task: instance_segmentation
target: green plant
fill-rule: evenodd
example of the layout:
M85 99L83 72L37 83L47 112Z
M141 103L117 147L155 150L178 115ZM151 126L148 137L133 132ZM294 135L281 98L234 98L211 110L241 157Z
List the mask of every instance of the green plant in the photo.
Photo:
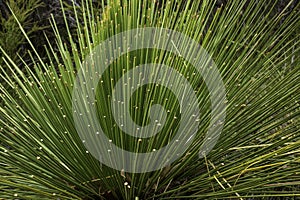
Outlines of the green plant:
M5 64L10 68L11 77L1 66L1 98L4 103L0 108L1 143L0 150L0 198L43 199L55 198L66 199L140 199L149 199L194 198L203 199L246 198L278 196L296 197L300 196L299 189L300 112L299 103L300 96L299 85L300 73L299 56L299 37L297 33L299 26L299 2L291 12L286 13L286 9L296 2L292 1L281 12L274 15L273 9L277 1L271 2L248 0L230 1L216 9L216 1L139 1L135 0L127 1L114 0L109 2L100 17L94 17L89 0L83 4L84 28L78 26L77 39L69 33L69 47L63 42L54 20L52 26L57 38L58 53L49 45L47 49L51 61L48 65L40 57L38 61L33 60L34 68L29 67L24 61L26 73L21 70L3 50ZM201 122L198 133L192 144L182 157L163 169L152 172L135 174L115 170L103 165L86 150L75 128L72 105L72 91L75 79L82 62L100 42L118 33L138 27L163 27L181 32L192 38L208 51L215 61L222 76L227 92L227 116L222 134L213 150L202 159L198 159L198 152L211 117L210 113L209 94L203 80L198 76L189 79L195 90L202 109ZM148 151L165 145L171 136L168 128L153 138L141 141L141 150L136 147L139 141L122 133L112 118L109 96L114 85L113 81L121 76L123 68L128 70L137 65L145 63L163 63L171 66L187 78L194 69L183 58L160 50L150 49L144 49L131 52L113 62L102 78L103 84L99 83L97 90L97 104L100 123L106 127L106 134L115 143L131 151ZM176 116L179 110L178 102L166 88L156 89L150 84L135 93L131 104L136 106L129 111L137 124L147 125L147 105L142 109L136 109L148 104L147 90L153 91L152 98L159 103L166 97L174 103L166 104ZM8 90L3 87L4 83L9 85L19 96L19 100L14 99ZM171 130L176 130L178 122L172 120L169 126ZM38 56L37 50L33 47L32 53ZM78 11L74 6L75 17ZM105 114L108 119L100 117Z
M22 32L20 32L19 26L14 17L11 13L9 9L10 8L24 28L29 36L31 36L36 32L42 29L42 27L39 27L37 22L33 21L32 17L34 12L38 8L42 6L41 1L29 0L19 0L17 1L11 0L4 2L0 1L0 16L1 14L0 23L0 46L5 49L6 52L14 61L19 63L18 56L19 53L22 57L26 52L22 46L26 43L26 39ZM3 63L0 59L0 64Z

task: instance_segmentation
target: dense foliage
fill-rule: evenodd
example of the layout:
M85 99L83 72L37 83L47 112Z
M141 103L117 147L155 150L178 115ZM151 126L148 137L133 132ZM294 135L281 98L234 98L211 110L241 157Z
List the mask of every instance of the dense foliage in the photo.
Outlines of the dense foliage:
M80 3L72 2L63 5L62 16L57 22L53 16L50 24L55 41L46 37L47 46L44 55L33 39L35 34L27 29L27 17L16 9L3 20L3 25L14 19L16 23L11 31L12 39L0 37L1 50L4 56L1 66L0 87L2 104L0 110L0 198L7 199L119 199L155 199L186 198L205 199L282 197L299 197L300 129L300 90L299 85L300 77L299 50L300 4L295 1L290 1L282 7L281 1L230 0L226 1L187 0L161 1L115 0L105 2L103 12L95 9L96 3L88 0ZM183 58L160 50L146 49L131 52L113 62L102 78L103 82L97 86L97 112L108 117L98 119L102 125L106 125L106 134L116 144L134 152L147 152L166 145L178 125L177 120L170 120L167 128L151 139L142 139L129 137L118 128L110 112L109 99L116 80L125 71L140 64L154 62L169 65L189 79L195 90L203 112L197 136L185 154L169 166L153 172L136 174L116 170L103 165L87 151L76 131L73 118L72 99L72 92L77 72L80 68L84 59L99 43L118 33L138 27L163 27L181 32L198 42L213 58L223 79L227 94L227 115L222 134L213 150L205 158L198 159L198 152L210 118L209 94L202 78L188 78L193 70L192 66L186 65ZM178 115L178 102L171 93L165 88L155 90L156 86L150 85L137 91L131 104L136 106L130 111L136 123L147 123L147 113L152 101L162 104L171 110L173 115ZM13 52L17 52L20 46L26 40L31 50L28 54L31 62L20 58L20 63L16 64ZM60 29L61 20L65 23L65 30ZM166 97L174 103L162 103ZM35 27L36 22L29 20L30 26ZM14 46L7 45L10 41L16 43ZM21 31L16 31L17 24Z

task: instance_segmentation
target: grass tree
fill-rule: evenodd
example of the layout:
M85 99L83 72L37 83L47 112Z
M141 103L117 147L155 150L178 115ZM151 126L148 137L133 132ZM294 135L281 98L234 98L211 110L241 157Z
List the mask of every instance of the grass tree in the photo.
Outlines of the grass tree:
M5 65L1 66L0 149L0 198L7 199L181 199L220 199L229 198L240 199L277 197L281 196L294 197L299 196L300 111L299 102L300 97L299 34L299 3L291 0L281 12L274 10L278 1L230 0L221 5L216 1L198 0L141 1L136 0L124 1L114 0L101 3L105 6L100 16L95 16L90 0L81 3L82 8L78 10L74 2L74 13L77 26L77 35L69 34L68 42L60 36L60 32L53 17L51 24L56 37L58 51L50 45L45 45L50 62L46 63L41 59L32 59L30 66L24 60L22 69L5 53L5 49L1 48ZM77 75L85 64L87 58L96 58L92 55L99 44L111 37L122 32L144 27L152 27L174 30L197 42L212 58L222 79L226 92L226 117L221 134L212 150L206 155L199 158L199 153L212 117L212 100L206 79L197 72L191 62L187 62L181 55L160 49L151 48L137 49L128 52L108 62L109 66L100 77L95 89L95 99L96 117L110 143L131 152L140 153L149 153L166 146L175 135L183 115L180 106L181 101L169 88L152 84L145 84L134 91L129 102L129 117L140 126L151 124L151 108L156 104L162 105L167 112L165 122L159 132L152 137L135 137L124 132L113 115L114 109L111 103L114 89L119 79L124 90L128 89L122 76L137 66L149 63L163 64L169 66L189 81L197 98L200 115L196 134L185 152L170 164L156 170L139 173L116 169L101 162L88 150L78 132L81 124L74 121L74 99L72 95L76 82ZM104 50L107 55L114 55L118 50L118 46L112 46ZM39 47L32 46L30 53L33 58L39 57ZM191 46L186 40L182 40L179 47L187 49ZM30 44L32 44L20 24L20 28ZM185 88L177 87L178 93L184 93ZM91 67L90 72L97 75L98 71ZM155 161L148 160L144 165L150 165ZM169 76L164 76L163 81L170 80ZM67 28L67 17L64 13ZM132 76L133 80L139 76Z

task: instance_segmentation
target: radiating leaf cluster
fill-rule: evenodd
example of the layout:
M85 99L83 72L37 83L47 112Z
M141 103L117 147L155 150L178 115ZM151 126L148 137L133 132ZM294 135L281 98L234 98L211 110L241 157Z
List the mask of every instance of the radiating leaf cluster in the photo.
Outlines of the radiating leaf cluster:
M150 199L173 198L182 199L235 198L239 199L275 196L300 196L299 188L300 180L299 168L300 158L300 109L299 105L300 95L299 33L300 21L299 12L300 4L292 1L279 13L273 12L277 1L230 0L224 5L218 6L217 1L198 0L142 1L134 0L126 1L114 0L101 3L106 6L100 16L94 16L91 1L82 2L82 14L73 6L78 26L77 37L72 36L69 30L69 43L64 43L54 18L51 23L57 40L59 51L55 51L50 44L46 47L51 63L32 60L34 67L30 67L24 62L26 70L22 71L7 55L4 60L10 72L1 67L0 83L1 99L4 105L0 107L0 198L7 199L19 198L24 199L93 199L97 198L118 199ZM132 174L114 170L103 165L86 150L76 131L72 116L72 91L77 72L86 56L102 41L118 33L135 28L143 27L163 27L181 32L192 38L208 51L217 65L226 88L227 96L227 116L221 136L213 151L205 158L198 159L198 151L210 120L209 94L203 81L199 76L191 77L192 67L185 65L184 59L161 50L147 49L131 52L113 62L99 83L97 105L100 123L105 126L105 133L118 145L132 151L149 151L166 145L172 136L171 132L176 130L177 121L171 120L167 128L153 138L141 140L127 136L120 131L110 113L109 96L117 79L122 75L123 69L128 70L140 64L154 62L170 65L185 76L195 88L202 109L200 130L193 143L181 158L169 166L151 173ZM178 100L165 88L155 89L156 85L149 85L135 92L132 102L133 107L131 114L136 123L147 124L147 109L152 98L161 104L165 98L169 99L165 106L171 110L173 115L178 115ZM40 55L38 51L32 46L32 57ZM11 93L11 87L18 95L20 99L15 99ZM80 21L79 15L83 16L84 22ZM296 5L290 12L290 5ZM1 49L6 56L5 49Z

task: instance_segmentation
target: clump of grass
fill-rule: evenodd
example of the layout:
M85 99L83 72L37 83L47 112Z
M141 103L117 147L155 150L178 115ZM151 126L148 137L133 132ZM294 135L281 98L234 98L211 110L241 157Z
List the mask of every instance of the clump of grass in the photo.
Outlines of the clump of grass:
M299 101L300 97L299 86L300 73L299 58L299 37L295 32L299 26L299 3L287 16L285 9L273 16L272 10L278 1L270 2L249 0L231 1L216 9L215 1L139 1L135 0L127 1L108 1L101 17L94 17L90 1L85 2L81 13L84 18L84 27L78 26L77 39L69 33L69 46L63 43L54 19L52 25L60 51L56 51L49 45L47 49L51 63L33 60L33 68L24 63L27 72L23 72L3 50L5 63L8 67L12 76L1 66L1 100L5 103L0 108L1 143L0 150L0 197L6 199L47 199L51 198L70 199L132 199L136 197L143 199L193 198L197 199L216 198L246 198L278 196L299 196L299 146L300 114ZM201 146L210 118L209 94L202 78L190 79L198 98L202 112L198 134L192 144L182 157L163 169L146 173L129 173L113 169L103 165L88 152L77 133L73 119L72 100L72 92L77 73L83 61L97 45L109 37L127 30L145 27L161 27L175 30L187 35L202 45L213 58L218 67L227 91L227 115L222 134L213 150L205 158L198 159L198 151ZM140 64L151 62L169 64L179 72L187 72L186 77L190 71L183 71L184 59L163 51L152 49L131 52L115 61L102 77L103 83L98 85L97 106L99 116L106 114L107 119L99 117L100 124L107 127L105 134L120 146L132 151L141 152L166 145L170 136L168 128L153 138L142 140L140 149L136 148L135 138L129 137L120 131L113 119L108 101L114 84L111 80L118 79L122 73L123 68L129 69ZM149 104L146 91L150 89L156 102L161 103L161 99L168 97L175 102L170 105L174 115L178 115L178 101L164 88L153 91L153 85L138 90L131 103L139 107ZM136 122L141 125L147 124L147 105L144 110L134 109L130 111ZM8 84L18 95L20 99L15 99L2 84ZM175 132L178 122L172 121L168 126ZM39 56L37 50L32 46L32 54ZM290 1L286 9L295 2ZM74 6L75 17L78 11ZM82 23L76 17L78 25Z

